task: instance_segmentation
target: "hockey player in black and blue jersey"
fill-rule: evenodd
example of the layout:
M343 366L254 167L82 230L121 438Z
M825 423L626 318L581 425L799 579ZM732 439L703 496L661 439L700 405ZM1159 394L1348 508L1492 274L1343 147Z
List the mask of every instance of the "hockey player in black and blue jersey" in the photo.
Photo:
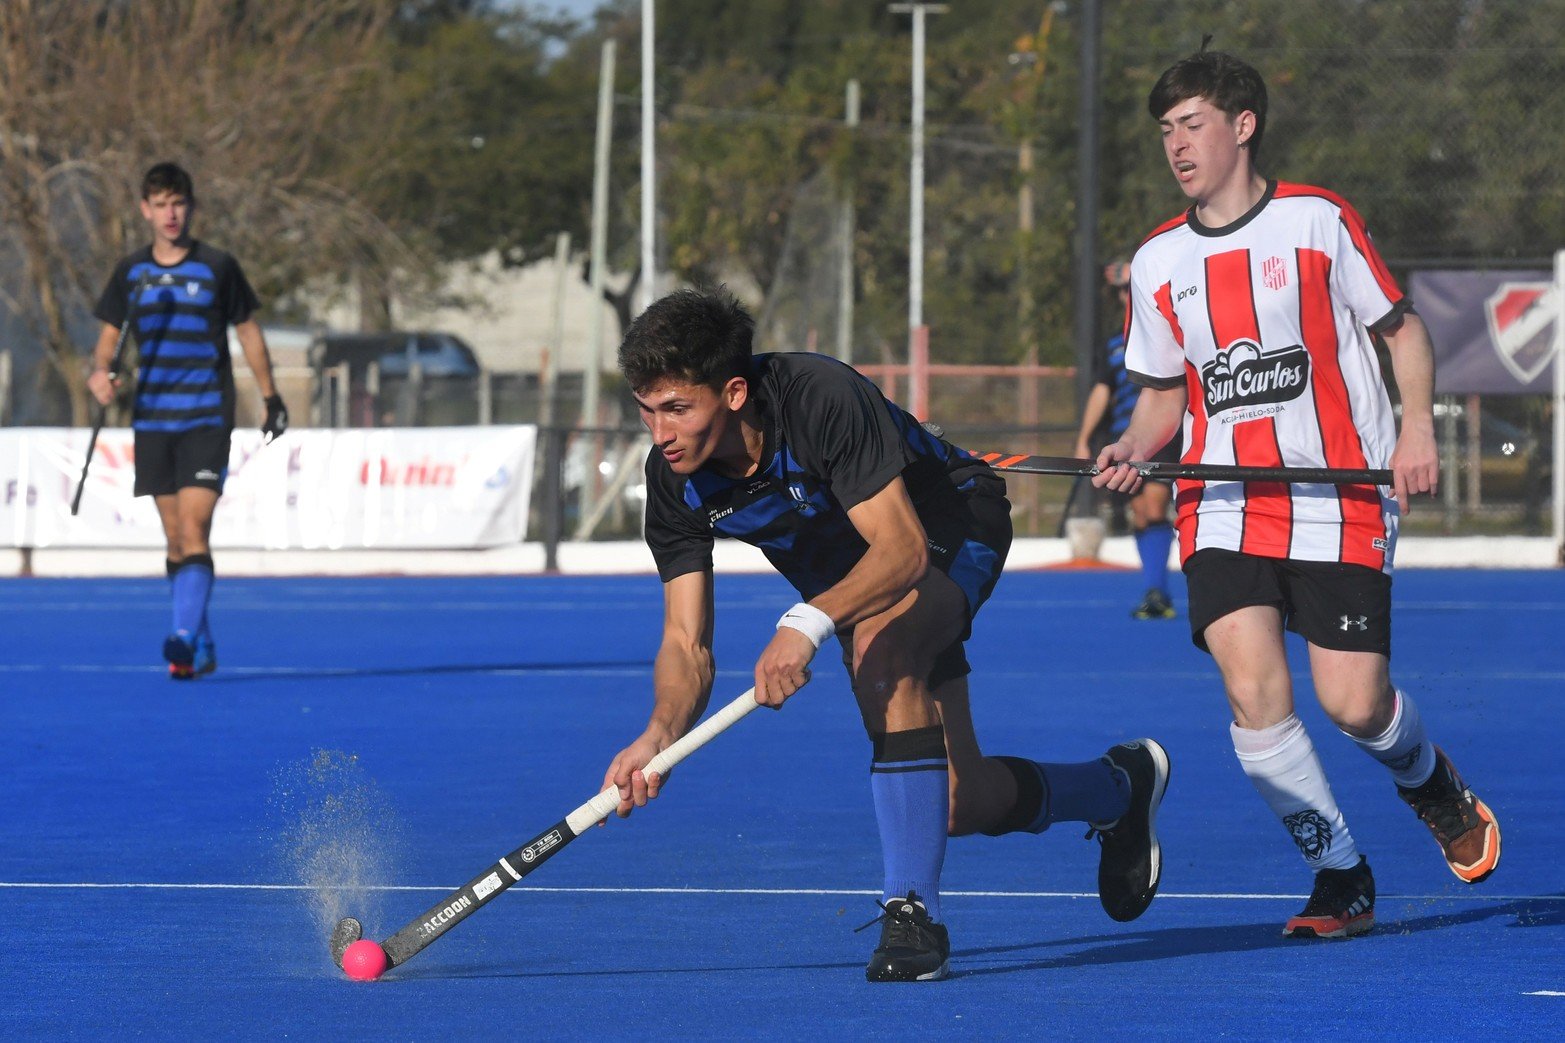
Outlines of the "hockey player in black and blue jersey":
M207 615L214 574L210 545L211 520L227 475L230 438L235 422L235 393L226 329L232 325L266 406L263 434L268 442L286 430L288 413L276 390L264 335L252 315L260 305L236 258L190 237L189 222L196 202L190 175L172 162L154 165L143 178L140 209L151 230L152 243L119 261L93 312L102 323L88 387L102 405L111 402L118 376L109 372L121 326L128 318L139 349L139 372L134 400L135 496L153 496L167 540L166 570L172 585L173 621L162 650L173 679L190 679L216 670L215 647Z
M1004 483L988 466L931 434L854 369L822 355L751 353L753 321L729 293L685 290L657 301L631 325L618 357L654 443L646 465L648 500L645 534L664 585L663 638L654 666L652 715L644 733L612 760L604 781L619 788L621 818L657 795L663 780L642 769L701 718L715 675L712 540L735 538L760 548L802 599L785 613L754 668L756 702L776 708L807 683L818 646L836 634L873 750L871 788L884 862L882 937L865 971L870 981L935 980L948 973L949 937L940 915L940 878L948 835L1041 832L1055 821L1088 821L1102 840L1098 890L1107 913L1124 922L1140 916L1156 892L1161 862L1153 822L1170 770L1163 747L1150 740L1123 743L1090 763L1052 764L981 754L971 719L964 647L975 614L998 580L1012 537Z

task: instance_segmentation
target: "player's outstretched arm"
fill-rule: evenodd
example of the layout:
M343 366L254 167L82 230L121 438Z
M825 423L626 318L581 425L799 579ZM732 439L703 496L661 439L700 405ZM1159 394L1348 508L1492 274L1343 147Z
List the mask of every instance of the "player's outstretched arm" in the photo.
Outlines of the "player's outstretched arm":
M1142 483L1142 476L1136 469L1126 466L1127 462L1150 460L1178 431L1188 403L1186 387L1182 384L1172 388L1143 387L1127 428L1118 441L1107 446L1099 453L1095 461L1101 472L1092 478L1093 486L1132 494Z
M1410 512L1410 495L1436 492L1438 484L1439 456L1433 422L1434 354L1426 327L1417 313L1407 312L1395 328L1381 334L1388 346L1402 407L1400 431L1390 462L1396 498L1403 512Z
M284 433L288 425L288 415L287 410L276 388L269 351L266 345L264 335L258 323L251 318L234 326L235 333L266 407L266 414L262 428L265 441L270 442Z
M712 573L708 570L680 575L664 584L664 634L654 665L654 706L644 733L615 757L605 774L603 787L616 786L621 797L615 814L622 819L657 796L666 778L642 771L653 758L691 730L706 709L715 676L715 661L711 651L714 626Z

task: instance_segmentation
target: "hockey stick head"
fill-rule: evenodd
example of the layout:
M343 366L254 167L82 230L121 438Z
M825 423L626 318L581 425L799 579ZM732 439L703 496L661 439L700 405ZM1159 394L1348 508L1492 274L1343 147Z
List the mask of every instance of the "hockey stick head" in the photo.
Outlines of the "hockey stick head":
M338 922L332 933L329 944L333 961L339 969L343 968L344 955L348 947L362 938L363 931L361 923L354 917L345 917Z

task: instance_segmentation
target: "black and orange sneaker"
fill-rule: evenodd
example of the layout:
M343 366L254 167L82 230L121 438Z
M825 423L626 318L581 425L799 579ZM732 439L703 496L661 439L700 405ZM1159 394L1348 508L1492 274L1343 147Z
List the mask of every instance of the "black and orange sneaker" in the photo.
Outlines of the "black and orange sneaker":
M882 916L858 929L862 930L876 923L883 924L879 944L866 967L866 980L873 982L931 981L947 977L950 946L947 928L929 918L924 902L911 890L905 898L893 898L881 904Z
M1398 787L1399 795L1413 808L1428 827L1439 845L1452 872L1465 883L1476 884L1488 878L1497 867L1501 848L1501 836L1497 821L1491 810L1468 789L1443 751L1435 747L1436 766L1428 781L1415 788Z
M1293 938L1347 938L1367 933L1373 928L1375 891L1373 877L1366 859L1361 855L1358 864L1347 870L1324 869L1316 873L1313 891L1304 909L1285 923L1283 935Z
M196 676L194 665L195 659L195 649L193 639L185 632L181 631L170 635L165 641L163 647L163 655L168 664L170 678L176 680L191 680Z

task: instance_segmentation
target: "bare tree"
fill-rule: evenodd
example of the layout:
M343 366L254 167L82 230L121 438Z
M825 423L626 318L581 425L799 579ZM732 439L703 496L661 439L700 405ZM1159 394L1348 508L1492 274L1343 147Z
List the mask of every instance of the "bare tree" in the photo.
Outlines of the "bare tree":
M39 392L55 379L68 391L73 423L87 422L81 324L116 259L145 236L134 206L141 173L154 162L171 159L193 171L199 198L195 231L240 256L264 298L297 290L326 273L374 272L388 286L398 273L429 270L427 249L394 231L356 195L355 174L390 158L397 143L372 119L373 95L384 76L385 31L396 0L284 0L239 4L212 0L8 0L0 6L0 300L25 320L45 346L48 365L39 369Z

